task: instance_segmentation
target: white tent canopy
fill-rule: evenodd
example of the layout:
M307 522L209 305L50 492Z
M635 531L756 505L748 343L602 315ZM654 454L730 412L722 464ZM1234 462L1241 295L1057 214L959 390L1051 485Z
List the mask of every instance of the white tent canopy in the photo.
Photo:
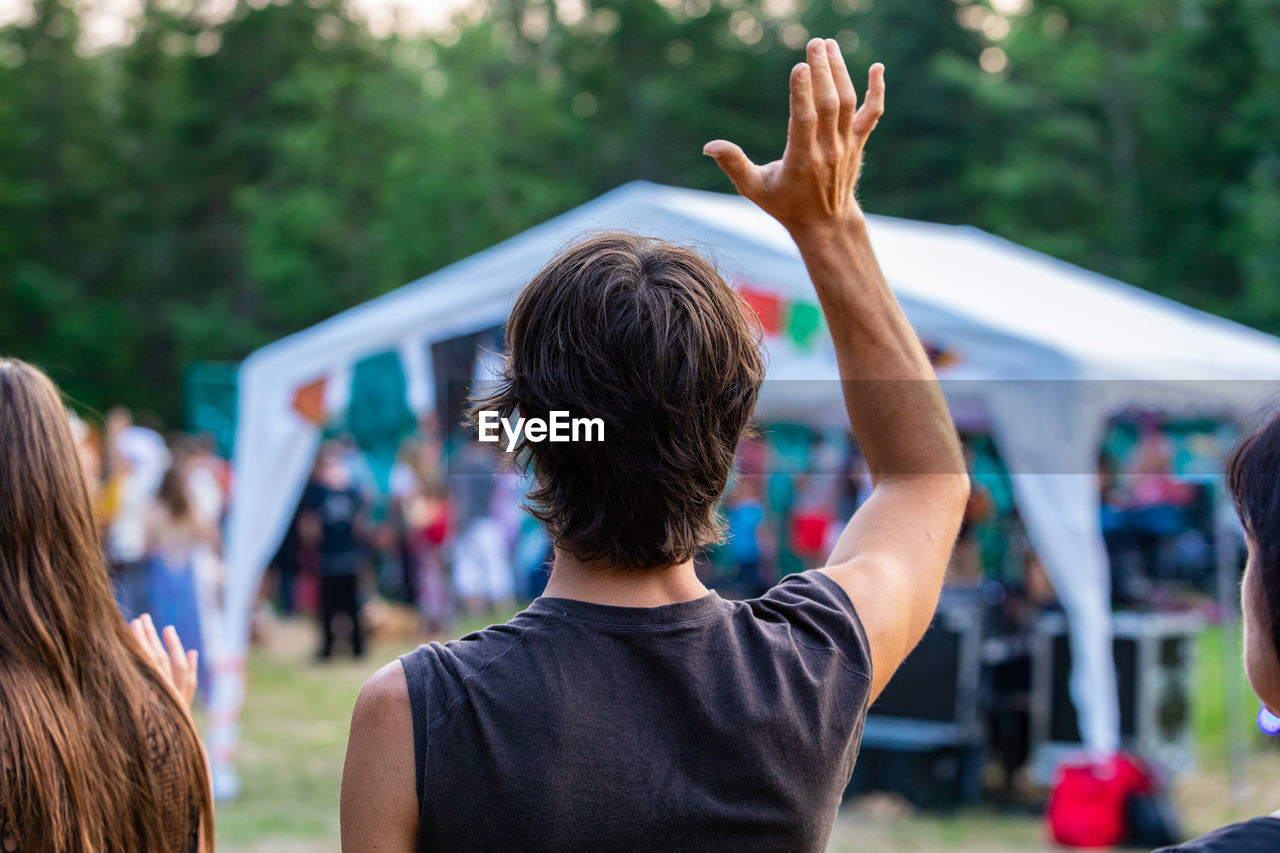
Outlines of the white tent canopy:
M1039 254L971 228L872 217L870 236L892 288L922 340L957 357L939 373L954 410L980 408L1009 469L1023 521L1071 622L1074 666L1070 688L1087 746L1101 753L1118 746L1116 685L1110 652L1109 575L1099 525L1097 453L1108 417L1132 405L1242 415L1263 404L1280 372L1280 340ZM227 632L229 655L213 692L211 746L220 793L230 793L249 616L259 579L290 521L320 439L319 428L293 409L296 389L326 377L331 411L344 408L354 362L387 349L401 351L413 407L421 409L432 396L426 344L501 324L521 288L558 249L585 231L622 228L691 245L710 253L727 279L790 301L815 302L804 264L784 229L753 205L735 196L634 182L431 275L257 351L243 363L239 379L234 492L227 534ZM824 382L767 382L757 414L766 419L800 411L821 419L841 417L839 396ZM836 379L829 338L802 352L781 339L768 341L770 380Z

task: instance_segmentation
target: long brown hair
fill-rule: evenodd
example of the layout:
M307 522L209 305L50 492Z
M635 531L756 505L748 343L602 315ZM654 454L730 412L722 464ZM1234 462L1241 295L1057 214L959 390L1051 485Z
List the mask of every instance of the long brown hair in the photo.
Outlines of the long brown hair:
M176 460L166 471L157 489L156 496L157 502L167 510L171 518L175 520L185 519L190 515L191 509L190 497L185 484L184 472L180 463Z
M189 802L191 818L199 816L204 849L213 850L212 799L207 765L195 726L180 699L145 658L116 607L95 526L89 494L59 392L43 373L22 361L0 358L0 821L23 850L86 853L129 850L163 851L173 848L172 801L177 793ZM163 761L155 760L157 736L171 745Z

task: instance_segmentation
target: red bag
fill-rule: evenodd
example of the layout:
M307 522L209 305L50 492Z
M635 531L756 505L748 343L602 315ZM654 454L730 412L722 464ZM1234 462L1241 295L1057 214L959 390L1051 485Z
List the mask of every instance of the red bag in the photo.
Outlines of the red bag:
M1061 845L1089 848L1113 847L1125 841L1127 834L1126 805L1131 795L1150 793L1153 782L1145 769L1128 756L1118 754L1109 759L1095 762L1065 763L1059 766L1056 773L1057 779L1050 796L1046 815L1053 840Z

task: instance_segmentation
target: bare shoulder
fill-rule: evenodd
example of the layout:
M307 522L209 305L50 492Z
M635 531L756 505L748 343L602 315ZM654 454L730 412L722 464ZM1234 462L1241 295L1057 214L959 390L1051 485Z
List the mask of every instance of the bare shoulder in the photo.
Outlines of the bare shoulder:
M379 719L400 714L411 721L410 704L407 682L403 667L399 660L395 660L380 668L366 680L357 698L353 718L353 727L357 718L365 716Z
M406 678L401 663L395 660L381 668L368 678L357 697L353 711L344 779L353 771L363 772L363 761L371 761L379 767L391 767L407 768L409 781L415 785L410 791L416 795L416 783L414 776L412 714Z
M381 668L366 681L358 696L354 707L342 782L340 815L343 850L411 851L415 849L418 821L417 787L411 709L407 683L402 665L396 660Z

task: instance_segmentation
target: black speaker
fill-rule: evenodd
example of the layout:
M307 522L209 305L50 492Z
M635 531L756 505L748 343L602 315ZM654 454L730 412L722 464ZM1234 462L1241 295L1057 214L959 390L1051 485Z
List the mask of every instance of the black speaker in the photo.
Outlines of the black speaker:
M979 599L967 594L947 592L943 595L933 621L921 641L901 665L870 709L863 741L875 743L884 729L894 733L901 729L900 723L922 723L915 727L921 734L932 733L924 742L945 745L970 742L980 734L978 708L984 607Z
M1120 612L1112 615L1112 648L1116 675L1121 745L1174 774L1190 767L1193 759L1190 705L1195 639L1203 621L1194 614ZM1082 747L1077 713L1070 695L1071 650L1066 618L1061 613L1047 614L1038 621L1032 643L1031 774L1034 781L1049 785L1057 761Z
M873 790L898 792L919 808L940 808L979 801L981 793L982 770L986 755L985 734L979 709L984 605L976 597L966 592L945 592L928 632L896 672L868 713L859 757L847 792L848 796Z
M987 752L981 743L954 746L932 747L919 751L910 751L862 746L845 798L873 791L885 791L900 794L919 809L943 809L979 803L982 797L982 776Z

